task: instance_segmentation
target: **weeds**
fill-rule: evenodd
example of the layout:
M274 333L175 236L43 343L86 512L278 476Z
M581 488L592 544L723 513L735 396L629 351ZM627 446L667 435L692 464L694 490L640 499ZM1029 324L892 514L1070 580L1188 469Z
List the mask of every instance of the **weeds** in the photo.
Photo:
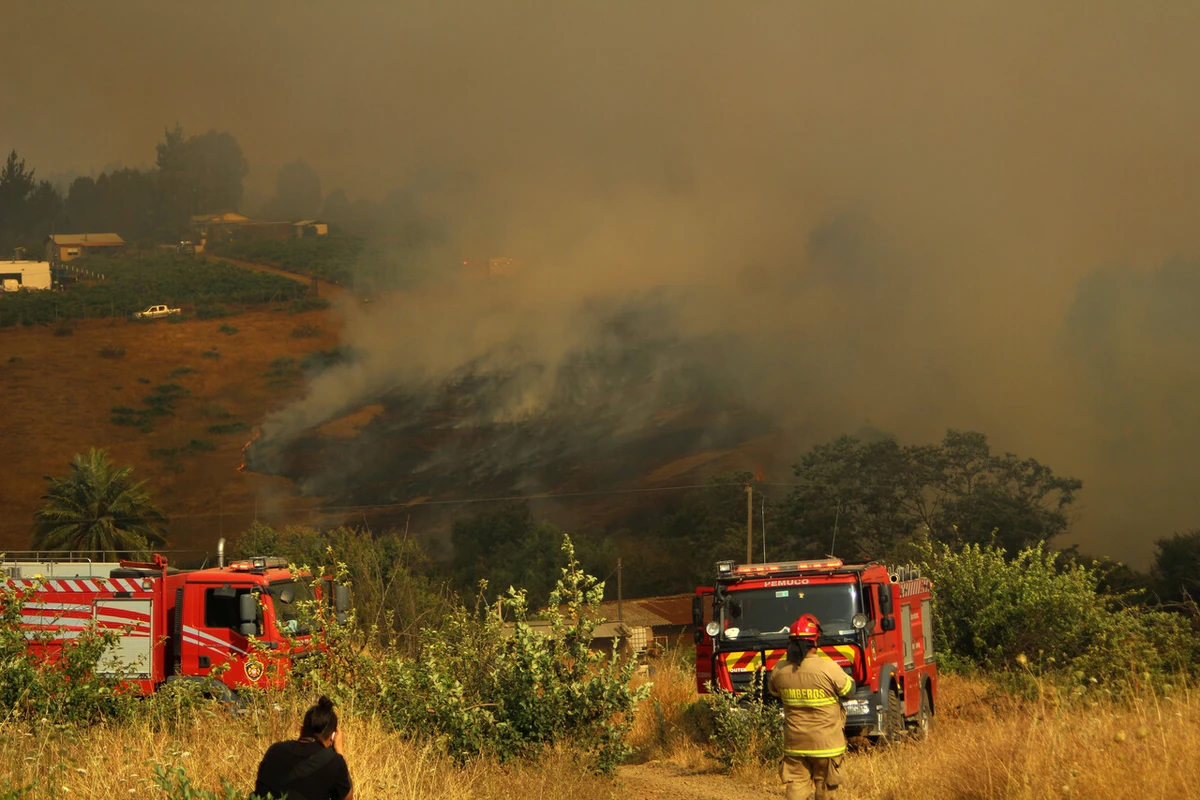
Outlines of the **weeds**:
M103 358L114 359L121 358L126 355L126 349L123 347L119 347L111 345L106 345L98 351L99 356Z
M196 369L189 366L182 366L175 368L168 373L168 378L175 378L198 372Z
M220 359L221 355L217 347L213 346L201 352L201 357L212 359Z
M239 329L235 326L225 323L218 328L218 331L224 334L231 336L238 333Z
M291 337L300 339L307 338L315 338L320 336L322 332L320 327L310 323L303 323L292 329Z
M221 435L239 432L247 430L249 427L245 422L239 421L233 421L233 422L214 424L207 429L210 434Z

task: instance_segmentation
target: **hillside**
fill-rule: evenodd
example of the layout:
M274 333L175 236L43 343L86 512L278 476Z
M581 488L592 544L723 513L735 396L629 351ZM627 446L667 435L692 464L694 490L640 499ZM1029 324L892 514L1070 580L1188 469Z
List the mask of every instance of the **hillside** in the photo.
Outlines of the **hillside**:
M314 500L299 497L286 480L239 471L244 446L254 426L270 411L304 392L299 363L310 352L336 347L339 328L338 312L324 309L291 315L286 305L215 320L141 323L124 320L80 320L70 335L60 335L50 326L0 328L0 412L3 416L4 459L0 459L0 504L6 511L0 523L0 548L28 548L31 518L45 485L43 475L63 475L72 456L91 447L108 448L118 463L133 465L172 520L169 533L172 547L213 549L218 536L242 530L256 516L277 521L311 521ZM157 397L166 399L172 413L148 418L141 416ZM154 429L144 433L137 425L113 424L114 417L137 423L147 420Z

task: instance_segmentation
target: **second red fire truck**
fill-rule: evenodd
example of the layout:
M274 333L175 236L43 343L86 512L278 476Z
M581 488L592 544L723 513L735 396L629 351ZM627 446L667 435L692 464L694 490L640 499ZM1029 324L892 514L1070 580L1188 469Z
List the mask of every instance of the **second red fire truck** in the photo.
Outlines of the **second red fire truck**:
M698 588L692 605L696 632L696 681L701 694L713 687L742 694L755 685L765 686L765 676L786 654L789 626L803 613L815 614L823 627L818 651L842 667L856 681L856 692L846 700L846 734L893 740L910 732L922 738L931 726L937 692L937 668L934 652L931 583L911 568L889 569L879 562L847 564L836 558L740 565L731 562L718 562L715 586ZM758 671L764 671L761 685L754 680Z
M95 562L85 559L48 560L37 558L0 560L6 590L25 594L21 619L31 654L52 661L67 643L89 630L111 631L115 638L98 665L100 673L118 676L133 690L146 695L170 680L203 680L215 694L226 694L244 687L279 687L297 661L315 653L312 631L306 625L305 601L327 603L332 616L344 621L350 610L349 588L324 579L314 593L309 576L294 574L282 558L255 557L208 569L181 571L169 566L165 557L156 554L151 562Z

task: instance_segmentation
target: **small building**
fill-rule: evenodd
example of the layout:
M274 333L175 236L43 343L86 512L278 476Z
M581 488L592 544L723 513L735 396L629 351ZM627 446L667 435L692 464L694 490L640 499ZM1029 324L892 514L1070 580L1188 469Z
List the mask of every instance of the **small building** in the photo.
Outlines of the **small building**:
M0 290L7 292L18 291L22 289L39 290L51 288L51 276L50 261L0 261Z
M322 236L328 234L328 224L318 220L303 220L292 223L297 237L302 238L308 236Z
M46 244L47 258L52 263L64 263L83 256L102 255L120 255L124 250L125 242L117 233L84 233L82 234L54 234L47 237Z
M207 242L227 241L231 239L286 239L297 235L297 231L291 222L265 221L255 220L238 213L230 211L221 214L193 216L190 221L192 232L191 239Z

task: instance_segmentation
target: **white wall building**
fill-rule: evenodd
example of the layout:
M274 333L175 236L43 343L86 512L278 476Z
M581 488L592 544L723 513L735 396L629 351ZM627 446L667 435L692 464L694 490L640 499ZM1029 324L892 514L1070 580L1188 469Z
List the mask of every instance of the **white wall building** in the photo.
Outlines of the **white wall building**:
M24 289L49 289L51 285L50 263L46 261L0 261L0 289L6 292Z

